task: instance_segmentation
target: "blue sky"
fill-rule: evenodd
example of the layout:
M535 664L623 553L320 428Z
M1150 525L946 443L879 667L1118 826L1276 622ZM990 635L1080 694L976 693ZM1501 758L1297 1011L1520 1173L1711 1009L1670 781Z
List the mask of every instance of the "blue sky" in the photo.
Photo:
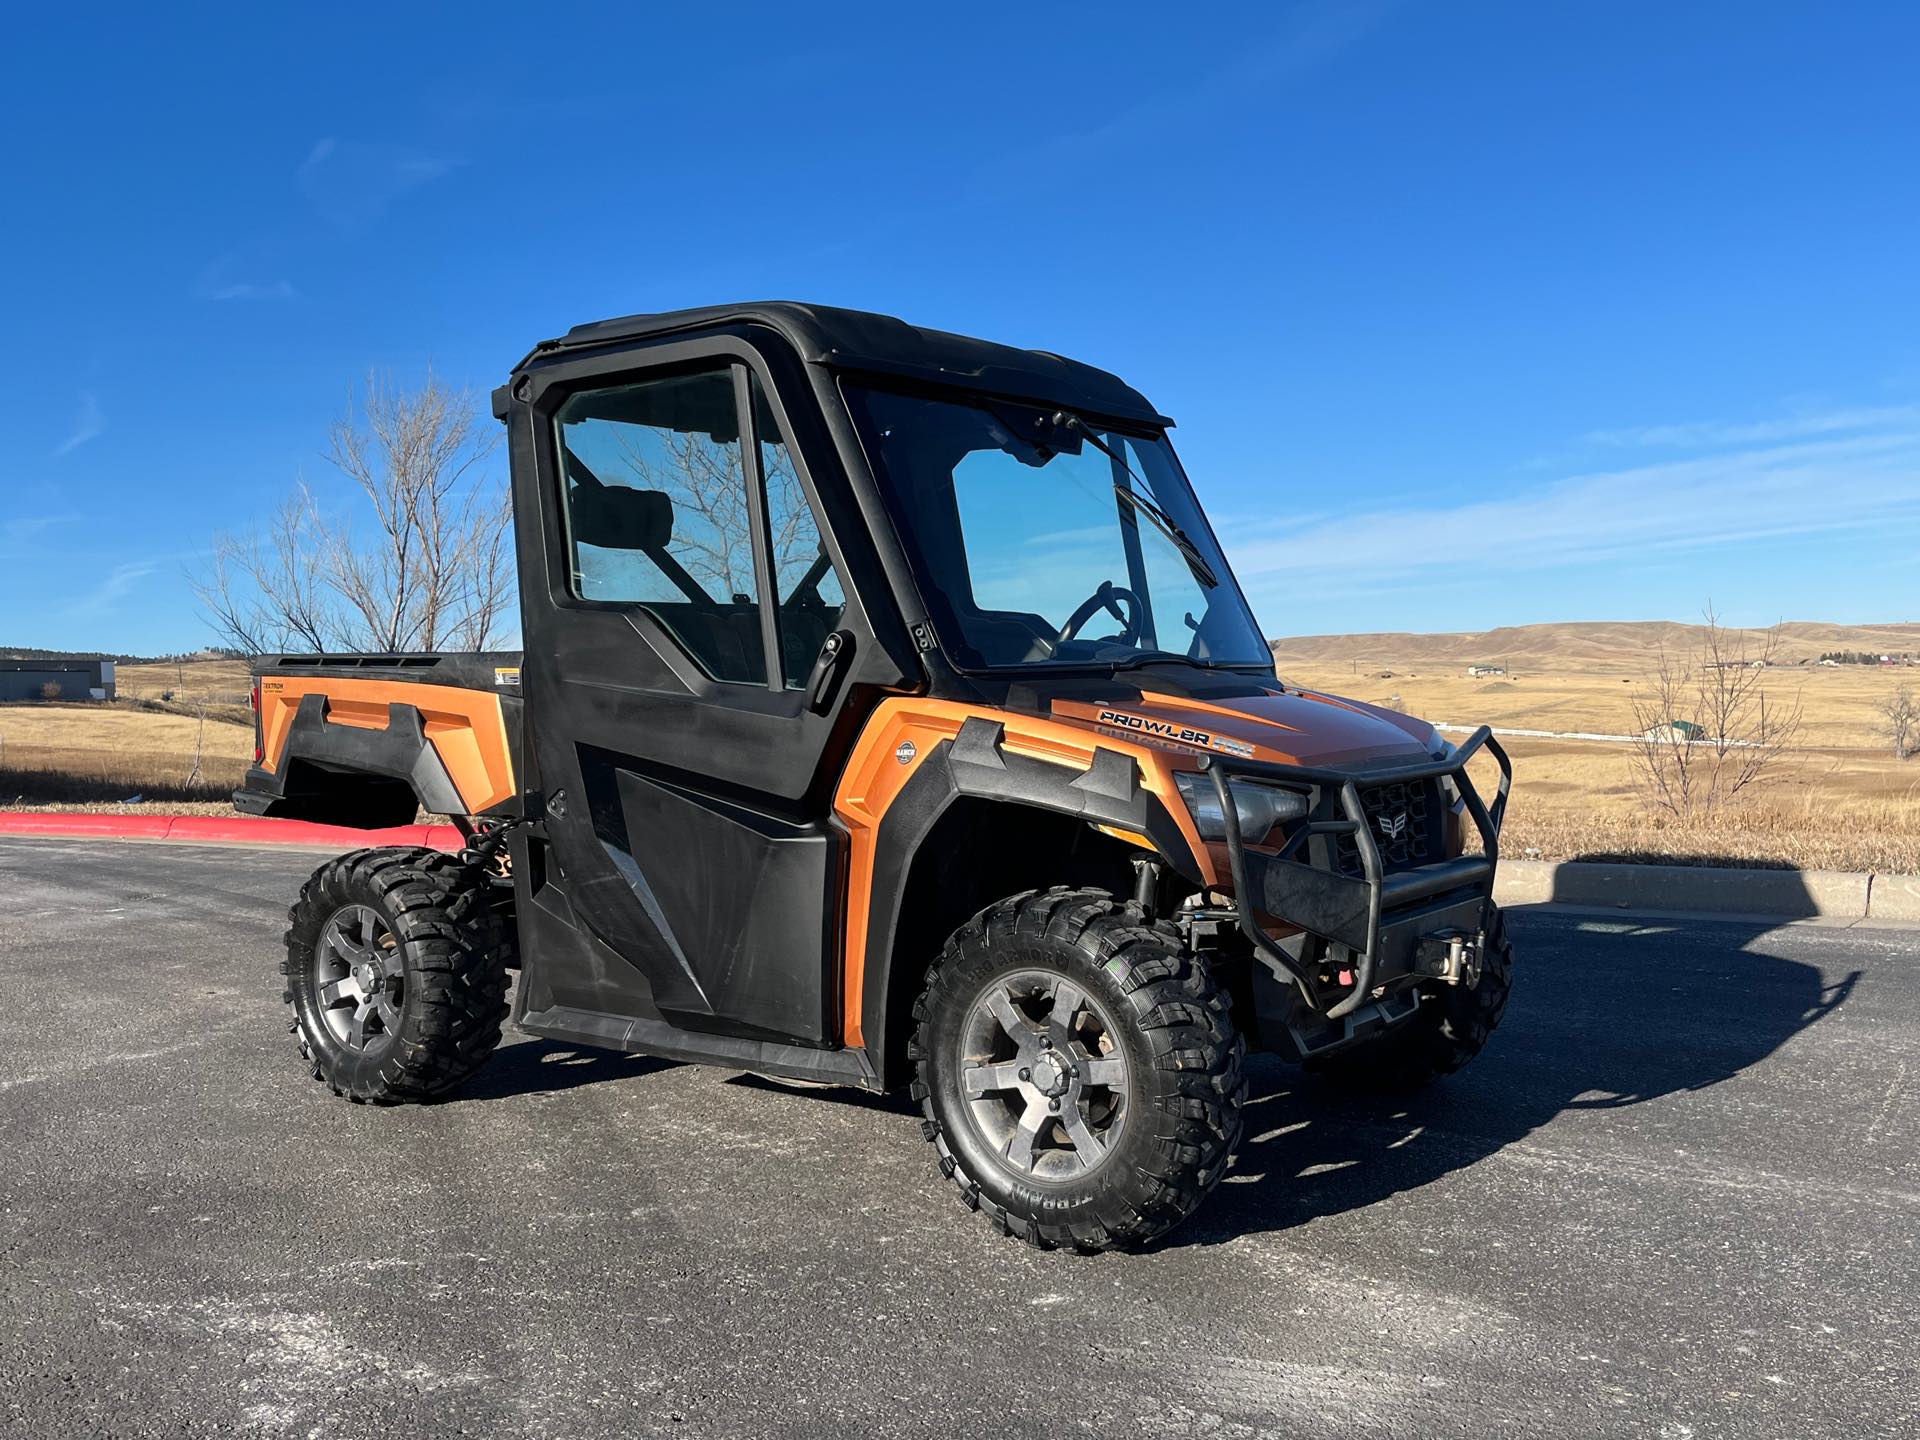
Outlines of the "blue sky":
M259 519L299 476L345 503L321 454L327 424L370 368L492 386L534 341L587 318L734 298L815 298L1072 354L1123 373L1180 421L1175 438L1269 635L1357 629L1468 629L1552 619L1690 618L1710 597L1732 621L1920 619L1920 9L1909 5L1358 4L1250 6L654 7L34 7L12 18L0 66L3 324L16 364L0 395L0 643L151 652L207 642L183 577L215 530Z

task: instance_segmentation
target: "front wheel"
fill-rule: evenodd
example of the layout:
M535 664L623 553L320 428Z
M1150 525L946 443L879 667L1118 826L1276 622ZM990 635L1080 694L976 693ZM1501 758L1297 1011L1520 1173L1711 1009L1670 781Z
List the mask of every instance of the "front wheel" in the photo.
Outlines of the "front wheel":
M923 1107L923 1129L964 1200L1006 1232L1042 1248L1108 1249L1151 1241L1191 1214L1223 1174L1242 1133L1244 1045L1231 1023L1229 1002L1203 963L1182 948L1177 934L1103 891L1057 889L1015 896L991 906L954 934L931 972L914 1011L915 1096Z
M485 1061L500 1040L513 939L487 875L456 856L419 847L353 851L317 869L290 912L282 972L302 1055L315 1077L349 1100L388 1103L431 1099L461 1083Z

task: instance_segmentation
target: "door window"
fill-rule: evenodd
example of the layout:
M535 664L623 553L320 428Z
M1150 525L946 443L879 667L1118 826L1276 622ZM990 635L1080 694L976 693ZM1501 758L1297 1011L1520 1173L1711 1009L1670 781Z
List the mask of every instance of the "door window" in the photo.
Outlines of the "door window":
M844 592L783 436L756 376L752 387L762 472L766 489L770 545L784 677L787 688L803 689L827 635L838 629L846 605Z
M744 468L732 366L657 378L573 395L559 409L557 428L564 483L571 592L583 600L634 604L650 612L713 679L764 685L766 670L747 476Z

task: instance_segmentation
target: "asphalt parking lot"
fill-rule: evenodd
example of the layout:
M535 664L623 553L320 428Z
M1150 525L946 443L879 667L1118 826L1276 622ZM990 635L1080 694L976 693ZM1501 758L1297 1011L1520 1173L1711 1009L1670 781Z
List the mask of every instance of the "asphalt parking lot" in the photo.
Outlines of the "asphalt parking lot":
M299 1065L273 970L285 906L317 855L110 842L8 841L0 847L0 1427L5 1436L291 1435L746 1436L967 1434L1001 1436L1913 1436L1920 1398L1920 935L1903 931L1518 913L1519 983L1503 1029L1479 1064L1411 1103L1353 1099L1262 1061L1239 1167L1193 1224L1143 1256L1042 1255L995 1236L957 1204L902 1103L514 1039L460 1097L427 1108L369 1109L334 1100Z

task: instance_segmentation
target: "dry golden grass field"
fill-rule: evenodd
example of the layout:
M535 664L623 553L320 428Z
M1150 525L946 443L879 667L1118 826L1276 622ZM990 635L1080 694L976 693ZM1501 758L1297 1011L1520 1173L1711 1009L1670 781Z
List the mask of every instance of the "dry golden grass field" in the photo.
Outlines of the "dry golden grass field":
M1827 650L1920 651L1920 625L1853 627L1802 624L1781 626L1780 664L1763 673L1769 702L1799 702L1803 718L1796 746L1751 797L1707 820L1682 824L1655 811L1638 785L1632 744L1507 736L1516 774L1507 853L1554 859L1606 855L1763 863L1904 873L1920 872L1920 757L1898 762L1879 730L1878 707L1903 683L1920 693L1920 668L1805 665ZM1662 643L1678 655L1698 643L1700 628L1679 625L1573 624L1518 627L1475 635L1371 635L1290 639L1274 642L1279 673L1290 683L1387 705L1443 725L1626 735L1635 730L1634 697L1644 695ZM1504 665L1504 676L1471 679L1468 665Z
M0 705L0 808L224 809L231 791L240 784L253 753L252 724L215 718L139 708L135 702L70 704L26 703ZM138 805L126 804L135 795L143 797Z
M157 699L170 692L178 699L208 699L223 703L244 705L251 682L249 667L244 661L222 659L174 662L124 663L117 666L117 694L124 698Z
M1797 699L1805 716L1798 746L1751 799L1705 822L1680 824L1653 811L1637 783L1630 744L1509 736L1517 784L1507 839L1508 854L1693 859L1920 874L1920 758L1898 763L1877 731L1877 706L1902 682L1920 692L1920 669L1788 664L1765 672L1770 697ZM1476 635L1401 634L1305 637L1275 642L1279 671L1290 683L1378 702L1445 724L1565 732L1630 733L1634 695L1643 692L1660 645L1681 651L1698 642L1698 627L1624 623L1520 626ZM122 698L151 705L172 691L167 712L122 705L0 705L0 806L222 809L251 759L251 729L242 702L250 680L243 662L195 660L184 664L124 664L117 671ZM1920 625L1864 627L1801 624L1782 626L1780 659L1812 660L1825 650L1920 651ZM1503 664L1509 673L1489 680L1467 677L1468 664ZM192 777L196 743L201 748L200 775Z

